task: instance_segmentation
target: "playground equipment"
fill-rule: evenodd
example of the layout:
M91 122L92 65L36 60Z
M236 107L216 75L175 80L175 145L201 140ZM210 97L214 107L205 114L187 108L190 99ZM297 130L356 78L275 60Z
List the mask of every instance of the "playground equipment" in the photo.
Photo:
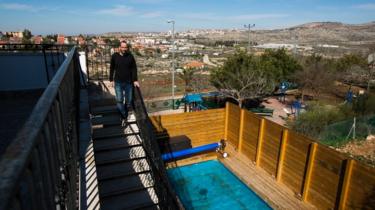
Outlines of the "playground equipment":
M183 100L185 103L185 112L187 111L191 112L194 111L207 110L207 107L203 105L203 101L202 96L201 94L186 94L183 99Z
M280 83L279 86L279 93L280 91L279 95L278 100L283 103L285 103L285 99L286 91L287 91L289 87L289 83L285 81L284 81Z

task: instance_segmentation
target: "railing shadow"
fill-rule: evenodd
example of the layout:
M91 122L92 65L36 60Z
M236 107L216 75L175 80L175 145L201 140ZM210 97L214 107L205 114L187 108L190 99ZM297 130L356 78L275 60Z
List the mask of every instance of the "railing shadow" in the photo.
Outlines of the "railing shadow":
M155 180L155 189L159 199L159 204L162 209L183 209L182 204L178 201L177 197L168 180L167 175L163 161L162 161L158 143L156 141L155 135L153 130L153 126L149 117L139 88L135 86L134 93L134 97L133 106L135 113L137 122L140 132L140 134L143 140L142 144L148 158L147 159L152 169L152 174Z

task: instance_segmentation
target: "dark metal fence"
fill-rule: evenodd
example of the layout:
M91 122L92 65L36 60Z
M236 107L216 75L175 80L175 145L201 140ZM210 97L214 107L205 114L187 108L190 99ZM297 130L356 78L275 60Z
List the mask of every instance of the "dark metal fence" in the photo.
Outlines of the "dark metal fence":
M101 81L105 80L109 80L109 76L110 62L112 54L114 53L118 46L110 45L84 45L80 46L82 51L85 51L86 55L87 69L88 69L87 74L89 80Z
M47 82L49 83L65 59L64 53L68 53L73 47L73 45L65 45L43 44L0 44L0 53L11 53L30 52L34 54L39 53L43 54Z
M183 209L183 206L179 202L176 195L172 189L168 180L164 164L161 158L160 150L155 137L153 129L152 124L148 116L147 112L140 89L137 86L134 91L134 108L136 119L140 132L143 142L142 140L143 147L146 153L148 163L151 167L152 174L155 181L155 189L159 200L159 204L162 209Z
M78 132L79 92L80 87L79 60L76 48L72 48L36 105L31 115L16 137L7 149L0 162L0 210L12 209L32 209L36 210L65 209L77 209L77 182L78 168L77 161L78 157L77 146L79 136Z

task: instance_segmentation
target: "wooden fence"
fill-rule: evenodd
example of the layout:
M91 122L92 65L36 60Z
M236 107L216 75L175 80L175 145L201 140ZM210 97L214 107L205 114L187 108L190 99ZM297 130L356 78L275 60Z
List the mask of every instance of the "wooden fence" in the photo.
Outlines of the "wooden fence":
M174 136L185 135L192 140L191 141L193 147L216 142L224 138L224 129L225 109L214 109L205 111L197 112L192 112L177 114L154 116L150 117L153 124L158 137L163 136L173 137Z
M256 163L256 165L275 177L276 181L285 185L304 201L312 204L320 209L375 209L375 169L361 163L313 140L292 131L284 127L258 116L231 103L227 103L225 113L225 125L224 138L230 143L241 153Z
M193 147L215 142L224 138L241 153L246 156L258 166L274 177L276 181L283 184L292 190L302 200L312 204L319 209L375 209L375 169L354 160L330 148L268 120L258 116L231 103L227 103L226 108L195 112L150 117L157 133L170 136L187 135L192 141Z

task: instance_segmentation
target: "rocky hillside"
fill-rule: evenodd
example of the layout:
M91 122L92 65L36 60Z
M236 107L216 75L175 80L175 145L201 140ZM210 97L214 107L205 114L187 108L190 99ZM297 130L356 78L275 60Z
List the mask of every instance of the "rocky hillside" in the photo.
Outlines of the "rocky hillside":
M251 40L257 42L258 44L269 43L292 43L296 42L300 44L317 45L315 44L348 45L363 45L371 43L375 44L375 22L373 22L362 24L346 24L338 22L313 22L284 29L266 30L257 30L251 31ZM247 31L236 32L234 31L228 31L223 35L214 35L209 38L216 39L232 40L236 39L239 41L248 41L248 36Z

